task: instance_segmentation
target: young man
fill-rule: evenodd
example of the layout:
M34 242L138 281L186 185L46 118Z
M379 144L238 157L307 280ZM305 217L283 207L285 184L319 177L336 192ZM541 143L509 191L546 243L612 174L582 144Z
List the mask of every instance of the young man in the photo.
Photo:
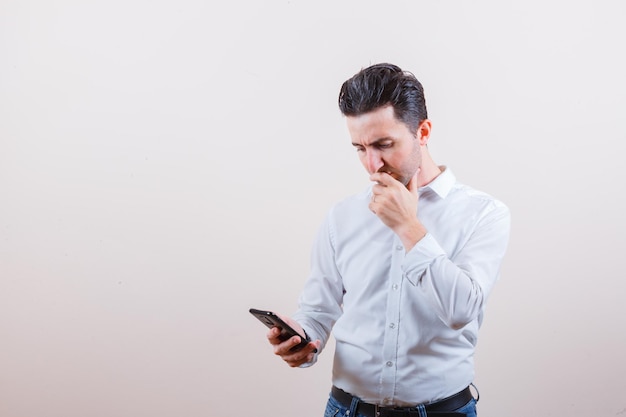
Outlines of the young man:
M281 343L276 327L267 332L275 353L293 367L312 365L333 331L336 343L333 371L333 384L325 416L476 416L475 402L470 387L474 377L473 356L487 299L497 279L509 237L510 213L505 205L486 194L459 183L450 169L434 162L427 147L431 131L422 86L414 76L392 64L379 64L363 69L343 84L339 97L339 106L346 119L352 143L372 182L364 192L341 201L331 209L321 227L313 247L311 272L299 300L299 309L291 319L284 317L292 326L313 340L303 349L293 352L289 349L300 342L298 336Z

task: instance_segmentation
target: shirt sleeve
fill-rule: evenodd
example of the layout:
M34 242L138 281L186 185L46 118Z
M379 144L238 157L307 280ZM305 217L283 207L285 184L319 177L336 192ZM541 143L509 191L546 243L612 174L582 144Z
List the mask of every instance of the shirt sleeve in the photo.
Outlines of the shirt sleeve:
M312 340L320 339L321 345L320 353L326 344L330 336L333 325L342 313L343 286L341 276L335 264L335 254L332 229L332 211L326 218L320 227L311 252L311 271L299 298L299 308L293 317L305 330Z
M482 316L483 309L488 296L499 276L499 269L508 244L510 229L510 211L504 204L494 201L478 220L462 248L451 258L438 243L435 237L429 233L406 254L402 267L404 274L410 283L422 289L440 319L450 327L457 329Z

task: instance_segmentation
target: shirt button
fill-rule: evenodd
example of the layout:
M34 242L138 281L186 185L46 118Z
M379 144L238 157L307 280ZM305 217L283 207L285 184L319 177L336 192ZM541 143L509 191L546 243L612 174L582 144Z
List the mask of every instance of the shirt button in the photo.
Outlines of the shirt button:
M387 363L386 361L386 366L391 367L393 364L393 362L389 361Z
M396 323L390 323L389 327L392 329L394 329L396 327L395 324Z
M397 247L396 245L396 250L400 251L401 250L403 249L403 246L399 245Z
M393 284L392 287L393 290L397 290L398 288L398 284Z

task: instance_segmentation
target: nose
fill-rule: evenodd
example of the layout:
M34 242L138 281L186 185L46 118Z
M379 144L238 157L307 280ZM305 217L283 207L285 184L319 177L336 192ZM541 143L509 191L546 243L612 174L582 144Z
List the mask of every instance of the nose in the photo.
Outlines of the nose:
M380 155L376 150L367 150L363 162L368 172L372 174L378 171L384 164Z

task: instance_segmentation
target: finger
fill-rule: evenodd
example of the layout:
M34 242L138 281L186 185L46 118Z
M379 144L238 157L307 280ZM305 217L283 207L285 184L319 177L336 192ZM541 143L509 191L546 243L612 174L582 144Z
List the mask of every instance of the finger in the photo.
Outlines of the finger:
M321 341L319 340L315 340L317 341L311 342L315 347L315 348L313 352L314 353L320 352L319 351L321 347Z
M419 186L418 182L418 178L420 170L418 167L418 169L407 185L408 190L413 194L417 194Z
M301 338L298 336L294 336L289 339L278 344L274 345L274 354L285 357L295 353L290 350L301 342Z
M314 354L318 352L319 350L320 342L319 340L315 342L309 342L309 344L303 349L307 350L311 350L309 351Z
M370 180L379 183L376 185L390 186L394 184L397 180L396 181L394 177L389 174L385 172L376 172L370 176Z
M280 340L279 336L281 332L279 328L277 327L272 327L267 333L267 338L271 345L278 345L284 341Z
M377 205L375 201L371 200L368 206L368 207L371 212L375 214L376 214L376 209Z
M310 343L301 350L288 354L282 356L282 359L288 364L293 367L296 367L308 362L312 362L322 343L318 340Z
M373 197L375 197L384 193L387 186L379 184L374 184L372 188L372 193Z

